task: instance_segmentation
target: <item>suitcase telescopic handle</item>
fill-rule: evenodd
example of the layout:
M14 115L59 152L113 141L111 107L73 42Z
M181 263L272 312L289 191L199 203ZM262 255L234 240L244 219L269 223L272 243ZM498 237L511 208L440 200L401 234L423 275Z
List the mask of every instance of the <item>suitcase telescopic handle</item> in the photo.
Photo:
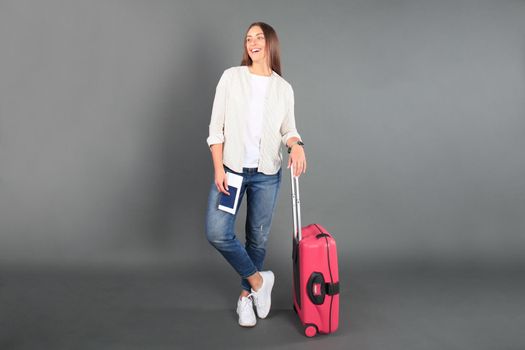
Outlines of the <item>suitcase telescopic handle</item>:
M291 165L290 170L292 189L292 200L293 222L293 229L294 227L293 235L295 239L299 242L302 237L301 220L299 185L299 178L295 176L294 177L293 168Z

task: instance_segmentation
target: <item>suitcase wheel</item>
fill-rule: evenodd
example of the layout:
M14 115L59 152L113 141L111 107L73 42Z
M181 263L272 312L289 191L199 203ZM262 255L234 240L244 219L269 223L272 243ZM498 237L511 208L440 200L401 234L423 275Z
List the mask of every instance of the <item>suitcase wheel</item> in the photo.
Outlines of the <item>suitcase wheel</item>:
M293 307L293 309L296 314L297 314L297 310L294 302Z
M305 324L304 332L307 337L314 337L317 333L317 328L315 325L311 324L307 324L306 326Z

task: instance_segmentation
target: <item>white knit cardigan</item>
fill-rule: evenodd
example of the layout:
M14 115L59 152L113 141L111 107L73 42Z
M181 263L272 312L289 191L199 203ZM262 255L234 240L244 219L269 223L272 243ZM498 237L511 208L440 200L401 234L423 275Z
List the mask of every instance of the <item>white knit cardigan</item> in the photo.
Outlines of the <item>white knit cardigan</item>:
M251 91L250 78L250 72L248 66L239 66L226 69L219 80L216 90L209 127L209 135L207 139L208 146L223 143L223 164L236 172L241 173L244 156L244 141L245 121L248 111ZM282 162L281 144L286 145L288 139L292 137L301 138L296 129L294 111L294 97L293 90L290 84L275 72L272 72L267 90L263 115L263 122L260 147L260 157L258 167L258 171L268 175L276 174L280 169Z

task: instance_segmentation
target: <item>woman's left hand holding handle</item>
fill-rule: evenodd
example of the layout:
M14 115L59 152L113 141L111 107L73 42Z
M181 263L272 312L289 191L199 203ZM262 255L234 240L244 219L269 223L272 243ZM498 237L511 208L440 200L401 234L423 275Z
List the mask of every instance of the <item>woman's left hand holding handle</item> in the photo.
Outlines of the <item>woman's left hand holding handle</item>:
M289 156L287 169L288 167L289 169L291 165L294 170L293 173L297 177L306 172L307 165L305 153L303 146L297 145L293 146Z

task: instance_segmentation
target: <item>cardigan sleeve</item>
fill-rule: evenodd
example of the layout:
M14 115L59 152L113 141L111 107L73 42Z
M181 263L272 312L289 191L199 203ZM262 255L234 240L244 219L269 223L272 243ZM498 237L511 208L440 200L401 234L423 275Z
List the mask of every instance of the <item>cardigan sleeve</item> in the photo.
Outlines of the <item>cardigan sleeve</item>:
M293 90L290 85L289 89L288 100L288 109L287 111L280 129L282 137L282 143L286 146L288 140L292 137L296 137L302 139L296 129L294 109L294 95Z
M225 71L222 75L217 85L212 109L211 118L209 126L209 135L206 141L209 147L214 144L224 143L224 129L225 113L227 94L227 72Z

